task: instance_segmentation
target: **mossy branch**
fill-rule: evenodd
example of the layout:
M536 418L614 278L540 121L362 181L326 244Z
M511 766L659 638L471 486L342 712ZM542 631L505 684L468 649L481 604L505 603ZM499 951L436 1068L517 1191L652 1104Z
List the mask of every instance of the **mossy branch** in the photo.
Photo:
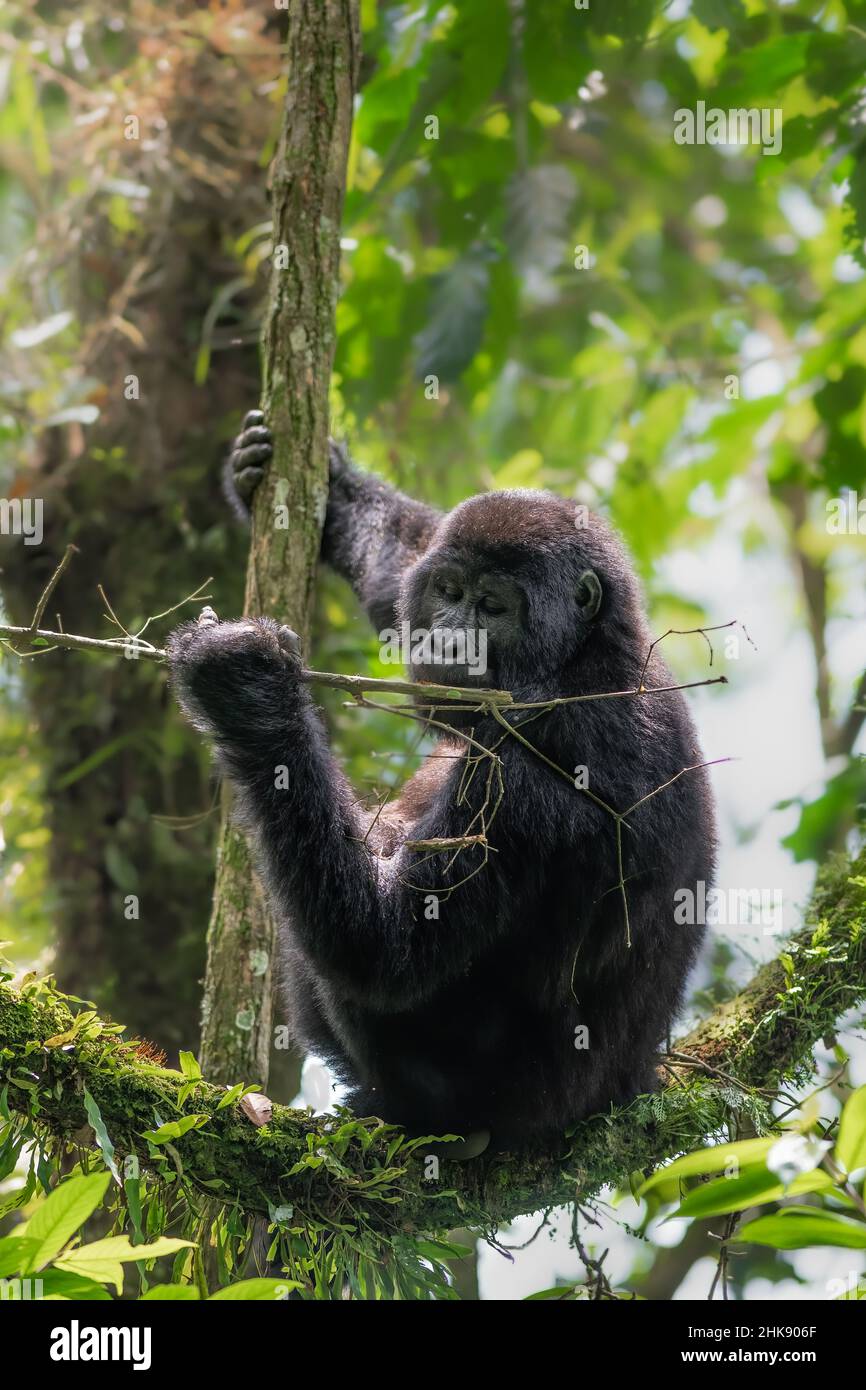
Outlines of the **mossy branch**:
M785 1080L809 1076L815 1044L833 1032L838 1019L866 999L866 853L853 865L839 861L823 871L807 927L785 942L781 955L760 969L749 984L677 1043L667 1062L662 1089L626 1107L586 1121L557 1148L541 1153L487 1156L462 1163L446 1159L446 1147L400 1140L399 1132L372 1119L352 1123L275 1106L272 1122L256 1129L234 1103L218 1109L226 1091L151 1064L144 1053L93 1016L75 1033L70 1005L46 983L0 984L0 1088L6 1085L9 1110L30 1116L38 1130L85 1146L95 1141L85 1113L84 1090L94 1099L119 1157L134 1151L145 1165L160 1161L143 1132L188 1114L207 1118L172 1142L169 1161L181 1164L185 1180L208 1195L255 1213L287 1205L321 1223L360 1222L379 1232L440 1232L459 1224L491 1228L523 1214L591 1196L606 1184L623 1184L635 1170L647 1172L678 1153L698 1147L728 1122L740 1099L752 1119Z

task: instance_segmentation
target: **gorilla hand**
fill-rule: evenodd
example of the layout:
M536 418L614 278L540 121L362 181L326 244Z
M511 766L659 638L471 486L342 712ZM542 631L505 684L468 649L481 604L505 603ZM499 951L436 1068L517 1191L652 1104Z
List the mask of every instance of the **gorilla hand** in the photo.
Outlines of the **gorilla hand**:
M300 686L299 677L301 669L299 639L291 629L265 617L221 623L213 609L206 606L197 619L180 627L168 638L167 651L172 683L182 707L195 725L222 744L240 743L251 738L272 738L276 729L285 729L287 708Z
M231 451L223 470L223 490L232 510L245 523L249 523L252 499L273 456L273 436L260 409L246 413L240 433L233 442ZM329 474L331 487L340 479L354 472L345 444L329 438Z
M247 413L244 419L241 432L233 442L232 449L223 471L223 483L225 495L235 513L244 521L249 521L251 500L264 475L265 469L272 456L272 436L261 411L254 410Z

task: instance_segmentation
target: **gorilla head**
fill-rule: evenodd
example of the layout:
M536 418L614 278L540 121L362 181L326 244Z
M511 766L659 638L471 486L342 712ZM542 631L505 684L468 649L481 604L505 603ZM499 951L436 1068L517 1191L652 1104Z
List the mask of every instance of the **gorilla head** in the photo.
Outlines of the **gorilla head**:
M483 686L557 696L570 693L582 661L607 648L607 665L617 652L631 656L628 675L635 679L633 654L645 635L638 588L622 547L602 520L571 501L546 493L515 489L470 497L441 520L422 555L405 571L397 605L398 616L415 631L439 631L466 636L463 645L468 651L487 649L483 672L465 660L429 660L429 652L418 644L420 659L411 661L412 679L463 686Z

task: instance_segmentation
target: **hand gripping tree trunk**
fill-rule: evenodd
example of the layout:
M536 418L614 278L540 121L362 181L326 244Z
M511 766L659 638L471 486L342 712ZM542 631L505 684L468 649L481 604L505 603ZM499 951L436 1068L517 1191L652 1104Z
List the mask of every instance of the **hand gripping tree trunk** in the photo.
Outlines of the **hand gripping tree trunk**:
M318 552L327 496L328 394L334 347L334 317L338 286L340 229L359 50L357 0L290 0L288 33L287 92L280 140L271 175L274 257L268 309L263 335L263 406L274 436L274 460L255 499L244 613L270 615L289 623L305 641L309 633ZM243 837L231 824L224 799L203 1005L202 1064L209 1078L228 1084L241 1079L267 1083L274 1020L275 944L273 925Z

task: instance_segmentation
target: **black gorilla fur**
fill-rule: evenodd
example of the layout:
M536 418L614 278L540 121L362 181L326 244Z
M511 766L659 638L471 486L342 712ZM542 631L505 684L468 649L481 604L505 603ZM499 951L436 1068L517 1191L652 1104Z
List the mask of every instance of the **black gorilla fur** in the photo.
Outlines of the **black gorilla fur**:
M489 858L479 846L431 854L402 842L462 836L484 806L488 761L467 776L467 759L478 755L457 732L448 734L377 823L364 811L333 758L300 670L295 636L267 618L219 624L211 616L176 630L168 643L174 687L185 712L213 741L258 845L262 871L282 933L282 959L292 1031L301 1045L325 1057L348 1088L351 1107L423 1133L490 1131L497 1145L519 1145L561 1132L579 1119L654 1086L656 1053L677 1012L704 930L674 923L674 892L713 880L713 805L704 769L691 770L632 812L622 833L629 925L625 920L613 818L592 797L623 811L702 759L689 713L680 692L575 703L508 716L545 758L567 770L587 766L591 796L573 786L489 717L472 716L472 737L487 748L499 743L505 794L488 827ZM407 618L415 629L451 619L459 597L462 619L487 628L489 664L481 684L511 690L519 701L635 689L651 642L638 584L620 544L598 517L576 526L576 504L543 492L507 491L473 497L444 516L358 470L332 445L330 496L321 554L353 587L378 630ZM271 450L261 415L249 415L231 462L238 490L249 495ZM648 688L675 684L664 662L654 654L644 678ZM441 669L413 668L413 677L442 680ZM286 789L275 786L279 766L289 769ZM578 1046L578 1025L588 1028L588 1047ZM451 668L448 683L473 679Z

